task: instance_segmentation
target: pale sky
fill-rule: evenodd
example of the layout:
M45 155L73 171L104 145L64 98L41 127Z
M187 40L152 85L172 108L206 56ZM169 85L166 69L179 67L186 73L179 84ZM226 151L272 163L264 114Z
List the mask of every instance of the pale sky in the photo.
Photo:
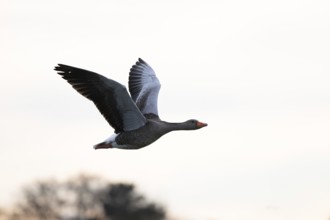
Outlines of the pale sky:
M38 179L56 178L64 179L82 172L99 175L114 181L134 182L146 196L165 204L171 216L186 220L328 220L330 216L330 42L330 2L325 0L231 1L173 1L130 0L112 1L82 1L0 0L0 48L1 68L0 97L1 102L0 115L1 126L0 153L0 208L14 201L22 186ZM161 118L168 121L184 121L193 117L209 124L207 128L196 131L170 133L148 147L136 151L108 150L95 151L92 146L110 136L113 131L91 102L74 91L53 69L57 62L92 70L127 85L129 69L140 56L153 67L162 84L159 99L159 110Z

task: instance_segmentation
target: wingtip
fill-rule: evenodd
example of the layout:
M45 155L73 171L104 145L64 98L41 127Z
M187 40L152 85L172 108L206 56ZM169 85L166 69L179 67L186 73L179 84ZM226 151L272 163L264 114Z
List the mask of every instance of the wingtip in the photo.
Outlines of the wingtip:
M64 64L58 63L57 66L54 67L55 72L56 71L58 71L59 75L61 72L65 72L71 70L72 70L72 68L74 67L70 66Z
M54 69L55 71L59 71L59 69L61 65L62 64L59 64L55 65Z
M139 57L138 60L137 64L140 63L147 64L143 59Z
M55 65L54 70L60 70L58 69L62 67L66 65L63 64L57 63L59 64Z

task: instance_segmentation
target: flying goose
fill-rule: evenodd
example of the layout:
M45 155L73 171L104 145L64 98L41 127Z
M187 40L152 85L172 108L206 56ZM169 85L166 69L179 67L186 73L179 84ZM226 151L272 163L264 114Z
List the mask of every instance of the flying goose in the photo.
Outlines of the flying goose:
M158 106L157 108L158 95L161 85L153 69L143 60L140 57L134 66L130 69L129 78L129 88L130 96L125 86L113 80L93 72L86 70L62 64L58 64L55 69L75 90L88 99L94 102L100 112L114 130L114 134L104 141L94 146L95 149L119 148L120 149L138 149L149 145L166 133L176 130L197 130L208 125L193 119L180 123L171 123L161 120L158 115Z

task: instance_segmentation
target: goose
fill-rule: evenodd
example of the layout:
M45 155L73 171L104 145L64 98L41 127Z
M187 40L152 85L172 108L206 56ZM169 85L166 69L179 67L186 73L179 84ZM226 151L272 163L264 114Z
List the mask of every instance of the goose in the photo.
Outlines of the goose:
M129 83L128 81L130 96L125 86L113 80L96 73L86 70L62 64L57 65L54 70L74 88L78 92L85 97L93 102L109 124L114 130L114 134L102 142L95 145L93 149L107 149L111 148L126 149L139 149L148 145L154 142L166 133L177 130L195 130L207 126L207 124L194 119L188 120L181 123L172 123L163 121L159 118L157 105L159 92L161 85L153 69L143 60L140 57L137 62L131 67L129 75Z

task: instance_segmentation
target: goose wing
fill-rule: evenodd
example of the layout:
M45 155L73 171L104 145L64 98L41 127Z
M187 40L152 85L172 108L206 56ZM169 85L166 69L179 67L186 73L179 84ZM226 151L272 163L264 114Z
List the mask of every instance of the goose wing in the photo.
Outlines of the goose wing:
M115 81L93 72L62 64L58 64L55 68L58 74L62 76L75 90L85 97L94 102L94 103L100 112L105 118L110 125L114 128L116 133L123 131L128 131L136 129L146 124L146 119L139 110L129 95L125 86Z
M140 110L147 118L152 117L158 117L158 109L157 104L158 100L158 96L161 85L153 69L143 60L139 58L135 65L134 64L130 70L129 77L129 90L132 98Z

